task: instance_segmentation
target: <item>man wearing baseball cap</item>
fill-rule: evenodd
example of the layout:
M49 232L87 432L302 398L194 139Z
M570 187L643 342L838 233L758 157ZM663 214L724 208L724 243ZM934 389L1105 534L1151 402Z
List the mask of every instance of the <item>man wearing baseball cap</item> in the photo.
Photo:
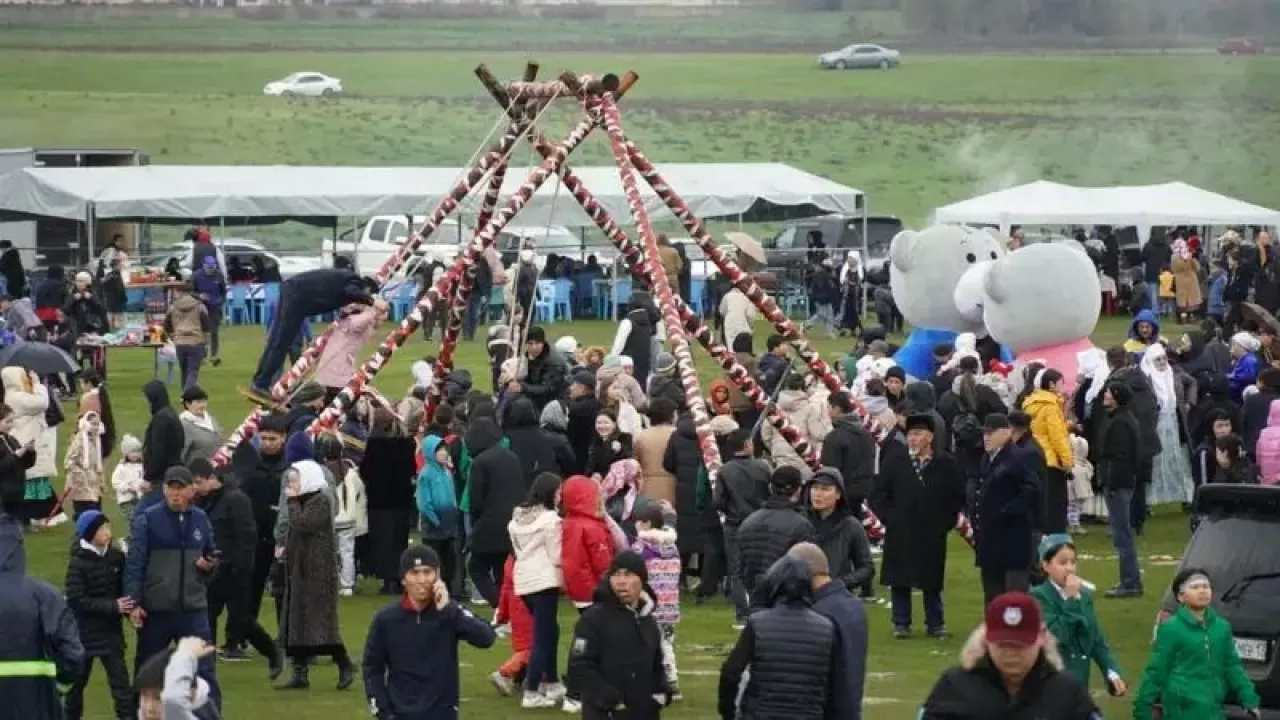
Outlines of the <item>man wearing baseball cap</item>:
M747 516L738 530L738 543L741 560L739 566L740 576L752 607L763 607L766 600L758 591L765 574L774 563L785 555L792 546L802 542L813 542L816 538L813 526L798 505L802 487L802 473L794 467L784 466L773 471L769 485L770 496L759 509Z
M1012 437L1012 427L1008 417L1000 413L991 413L984 419L983 428L984 455L972 504L974 509L970 518L974 529L976 560L980 572L985 601L989 604L996 596L1011 590L1026 591L1030 586L1030 569L1033 556L1033 517L1041 499L1033 457L1017 449Z
M983 718L1030 717L1054 720L1101 720L1102 715L1085 688L1074 675L1061 669L1062 662L1052 637L1044 626L1038 604L1029 594L1014 591L999 595L987 606L984 624L970 636L961 654L961 664L947 670L933 687L918 716L919 720L952 720L956 718Z

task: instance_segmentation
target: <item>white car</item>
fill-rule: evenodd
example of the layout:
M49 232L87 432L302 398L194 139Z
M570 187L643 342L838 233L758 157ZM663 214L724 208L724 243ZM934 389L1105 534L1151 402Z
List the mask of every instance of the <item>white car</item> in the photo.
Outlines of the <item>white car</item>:
M313 257L281 256L265 249L255 240L229 237L212 239L220 265L225 272L231 259L237 259L244 267L251 267L255 257L260 256L269 264L274 263L279 269L282 278L287 278L297 274L322 267L329 267ZM192 260L192 246L190 242L183 242L172 245L168 249L148 257L139 258L134 264L141 267L163 269L171 258L177 258L184 277L190 279Z
M331 96L343 93L343 88L341 79L314 72L297 72L279 80L268 83L263 89L264 95L271 96Z
M818 66L823 69L863 69L870 68L889 69L898 66L901 62L901 55L899 51L872 44L854 44L837 51L825 53L818 57Z

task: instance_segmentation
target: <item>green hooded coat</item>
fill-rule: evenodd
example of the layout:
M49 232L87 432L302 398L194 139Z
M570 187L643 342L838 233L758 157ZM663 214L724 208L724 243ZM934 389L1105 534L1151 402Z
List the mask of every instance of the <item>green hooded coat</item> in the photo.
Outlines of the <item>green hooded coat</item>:
M1104 636L1098 623L1091 593L1082 590L1078 598L1066 599L1051 581L1033 587L1030 593L1040 605L1044 623L1057 641L1065 669L1073 674L1087 689L1090 681L1091 663L1096 663L1104 675L1109 671L1119 672L1118 663Z
M1162 705L1162 720L1223 720L1223 705L1229 699L1248 709L1258 709L1260 700L1237 652L1230 624L1210 608L1205 610L1202 622L1187 609L1180 606L1175 614L1161 624L1133 706L1135 720L1154 720L1153 705Z

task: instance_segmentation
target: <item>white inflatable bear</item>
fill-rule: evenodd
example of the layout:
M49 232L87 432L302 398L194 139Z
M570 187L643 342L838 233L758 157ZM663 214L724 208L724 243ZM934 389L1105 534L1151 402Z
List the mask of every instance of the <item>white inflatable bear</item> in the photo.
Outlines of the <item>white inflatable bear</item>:
M1089 338L1096 326L1101 307L1101 291L1096 269L1084 251L1074 243L1039 243L1022 248L993 263L986 271L982 281L981 307L988 332L996 340L1013 351L1019 367L1034 359L1063 372L1068 390L1074 388L1078 371L1077 353L1094 348Z
M939 343L953 342L959 332L985 334L982 313L978 307L961 307L955 295L964 278L967 286L981 279L981 270L1007 254L1001 242L988 232L957 225L935 225L919 231L903 231L893 238L890 250L890 284L895 302L906 320L914 329L894 358L909 376L919 379L928 378L933 370L932 349Z

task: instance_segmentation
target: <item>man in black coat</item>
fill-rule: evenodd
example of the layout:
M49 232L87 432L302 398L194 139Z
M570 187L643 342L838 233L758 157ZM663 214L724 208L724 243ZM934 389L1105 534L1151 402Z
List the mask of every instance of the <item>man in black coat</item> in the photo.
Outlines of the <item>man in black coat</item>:
M408 544L409 535L418 514L415 502L414 480L417 474L415 458L416 444L414 438L406 436L399 420L384 407L374 411L365 451L359 467L359 474L365 485L369 524L369 550L373 573L382 580L381 594L402 595L401 576L398 560L400 554Z
M249 390L265 398L270 398L270 387L281 370L290 346L298 335L307 318L335 311L347 305L372 305L376 284L371 280L363 278L351 270L321 268L294 275L281 283L279 305Z
M805 513L815 532L815 541L825 554L830 575L850 592L859 592L864 588L870 588L876 571L868 539L860 520L849 508L844 496L843 481L838 470L824 467L816 471L805 488Z
M971 517L976 543L976 564L980 571L986 605L999 595L1012 590L1026 591L1029 587L1029 568L1033 528L1032 516L1038 497L1035 470L1028 455L1018 450L1012 439L1012 431L1007 415L993 414L984 419L984 443L987 454L983 461L981 475L976 489Z
M269 415L262 419L256 437L259 445L256 449L248 439L241 443L233 453L230 465L242 491L249 497L255 523L255 546L250 587L246 612L249 617L258 618L264 592L275 556L274 530L278 517L282 477L289 464L285 460L284 450L287 434L287 421L283 416ZM276 614L278 619L282 611L277 600Z
M847 392L839 392L828 395L828 411L834 427L822 443L821 465L839 470L844 483L847 504L858 511L871 492L875 471L875 440L854 411L853 401Z
M227 615L225 643L219 658L227 662L246 661L249 657L242 647L247 640L268 663L271 679L275 679L283 667L282 658L274 642L258 621L256 615L251 615L254 569L257 554L258 532L253 502L230 475L219 475L208 460L196 458L187 466L195 479L198 503L209 518L221 554L217 568L209 583L208 604L211 644L217 645L217 621L225 608Z
M658 720L662 708L671 703L672 692L663 667L661 631L652 613L656 607L655 595L647 586L648 576L644 560L638 553L627 551L617 555L594 593L592 605L583 611L574 629L567 674L573 687L580 688L583 720Z
M789 357L789 346L781 335L774 334L768 338L766 343L767 353L759 358L757 369L759 383L764 392L771 395L776 392L790 364Z
M1048 655L1048 632L1042 624L1042 616L1037 601L1025 593L1011 592L997 597L986 607L983 630L964 648L961 664L946 670L931 690L918 715L919 720L953 720L957 718L992 718L1052 720L1095 720L1102 717L1086 688L1071 672L1061 670ZM1016 694L1010 692L1009 687L1018 687Z
M1133 395L1129 385L1122 381L1109 381L1100 396L1103 406L1093 442L1096 448L1095 478L1105 497L1112 540L1118 555L1120 583L1107 591L1106 596L1116 598L1142 596L1142 582L1137 559L1135 535L1127 509L1131 506L1136 484L1140 481L1139 468L1143 460L1142 431L1131 410Z
M112 543L111 528L105 515L95 509L81 514L76 523L77 543L71 553L64 583L64 592L68 606L74 615L85 657L85 664L66 696L64 705L67 718L77 720L84 716L83 694L89 679L94 658L98 659L107 675L116 718L128 718L132 713L133 698L128 669L124 656L125 644L122 621L132 607L124 596L123 573L126 560L123 552Z
M181 465L185 434L178 416L171 406L166 385L158 380L151 380L143 386L142 391L148 402L151 416L143 436L143 479L150 487L138 503L135 512L139 513L148 507L163 501L163 480L165 472L168 468Z
M743 553L740 540L740 527L747 518L765 503L769 496L770 474L767 464L753 458L753 448L749 428L739 428L728 435L723 449L733 456L722 468L714 488L713 503L716 510L723 518L723 541L726 573L729 581L729 596L735 607L735 626L744 624L749 611L749 587L743 584L742 563ZM673 445L686 433L682 428L693 431L692 421L685 425L677 424L677 433L672 440Z
M595 378L589 371L581 369L573 372L568 391L568 398L565 408L568 420L566 433L575 458L576 472L580 472L587 467L592 437L595 437L594 425L602 405L595 393Z
M507 527L514 509L527 495L523 464L519 456L505 446L505 440L493 418L479 417L473 419L463 439L470 457L470 510L472 521L469 570L477 592L491 605L496 607L503 580L505 561L512 548Z
M912 621L912 589L920 589L923 594L926 631L932 637L946 636L942 594L947 554L947 539L964 504L965 480L960 466L952 456L934 452L933 418L926 413L906 417L907 437L896 432L887 437L881 445L880 464L872 505L886 527L881 569L881 584L890 588L895 637L904 638L910 636Z
M749 515L738 530L738 542L741 557L739 576L753 608L764 606L767 594L762 591L761 582L769 568L793 546L801 542L812 542L815 538L814 529L797 503L802 490L802 476L798 469L787 465L775 470L770 480L770 496L760 508Z
M539 413L546 404L563 396L567 388L568 365L565 359L548 344L545 331L541 326L532 326L529 331L524 347L526 368L524 380L515 380L508 384L507 389L511 392L521 393L530 399Z
M1045 519L1048 513L1046 489L1048 485L1048 470L1043 451L1033 436L1030 429L1030 417L1022 410L1014 410L1008 414L1012 432L1012 439L1017 451L1025 454L1027 462L1034 468L1037 488L1037 499L1033 505L1032 522L1033 533L1032 538L1033 555L1029 568L1032 578L1044 579L1038 556L1039 542L1045 531Z
M868 654L868 627L864 603L852 595L838 579L833 577L824 551L812 543L799 543L788 552L788 556L804 560L809 568L813 597L812 608L832 622L836 629L840 653L840 681L833 686L832 709L835 717L845 720L861 720Z
M718 687L718 709L721 720L760 720L778 718L793 720L835 720L835 688L843 679L836 627L832 621L810 607L813 596L808 563L798 558L784 557L771 567L764 583L766 608L751 615L721 670ZM751 668L745 688L740 691L743 673Z
M1154 459L1163 449L1157 432L1159 407L1149 380L1141 370L1132 364L1132 357L1121 346L1107 349L1107 362L1111 370L1107 383L1118 381L1127 385L1133 394L1128 406L1139 426L1140 452L1130 509L1130 521L1135 533L1140 536L1147 517L1147 491L1152 481ZM1100 393L1095 399L1095 411L1100 408L1102 402Z

